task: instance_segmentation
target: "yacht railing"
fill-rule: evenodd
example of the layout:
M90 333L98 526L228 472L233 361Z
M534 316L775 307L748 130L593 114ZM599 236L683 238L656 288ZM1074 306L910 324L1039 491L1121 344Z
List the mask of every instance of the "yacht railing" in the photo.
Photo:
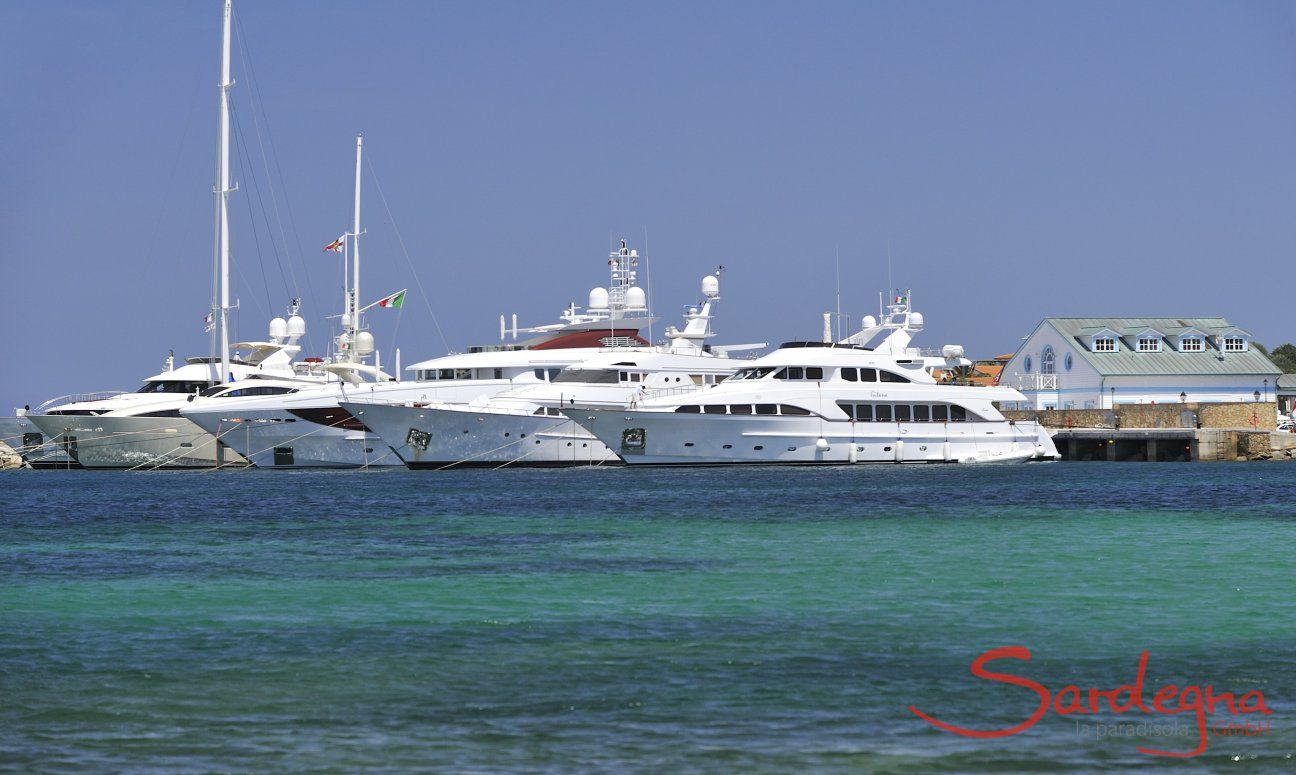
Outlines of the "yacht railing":
M635 400L646 400L687 394L704 390L707 387L713 387L713 386L690 384L690 385L666 388L651 389L646 391Z
M56 397L48 400L38 406L32 414L43 414L46 409L66 404L106 400L127 394L127 391L103 391L73 394Z

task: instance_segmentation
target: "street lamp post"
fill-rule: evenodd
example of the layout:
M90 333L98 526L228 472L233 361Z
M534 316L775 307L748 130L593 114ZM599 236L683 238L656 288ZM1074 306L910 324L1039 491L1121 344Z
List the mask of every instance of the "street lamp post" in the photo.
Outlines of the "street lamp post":
M1109 408L1115 409L1114 396L1116 388L1114 386L1110 388L1111 400L1111 407Z
M1187 397L1186 392L1181 392L1179 396L1181 401L1181 404L1186 404L1186 399Z
M1264 392L1264 399L1266 403L1267 401L1267 386L1268 382L1267 378L1263 380Z
M1260 392L1258 391L1254 391L1253 393L1253 397L1255 402L1259 402L1260 398Z

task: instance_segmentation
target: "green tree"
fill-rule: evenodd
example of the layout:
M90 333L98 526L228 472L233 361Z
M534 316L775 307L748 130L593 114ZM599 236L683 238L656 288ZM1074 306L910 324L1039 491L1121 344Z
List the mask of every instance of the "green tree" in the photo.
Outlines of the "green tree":
M1274 348L1268 355L1275 365L1285 373L1296 373L1296 345L1287 343Z

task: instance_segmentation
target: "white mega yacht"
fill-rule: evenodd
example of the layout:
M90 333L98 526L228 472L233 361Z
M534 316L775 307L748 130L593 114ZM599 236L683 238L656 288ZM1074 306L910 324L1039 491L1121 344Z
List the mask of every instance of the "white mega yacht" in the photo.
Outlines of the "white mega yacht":
M723 383L701 393L649 398L628 409L568 407L563 410L632 465L753 463L818 464L972 462L1018 462L1059 458L1049 433L1036 423L1006 420L995 404L1023 400L1018 392L1008 387L975 387L938 381L931 372L970 365L960 346L946 345L936 358L909 346L913 334L923 329L922 314L911 310L909 295L895 297L877 319L867 315L862 331L840 342L789 342L745 367Z
M237 455L227 455L212 435L180 416L179 409L203 391L243 395L287 392L324 379L309 366L300 369L291 359L300 349L296 341L305 334L305 324L293 308L290 319L275 318L270 325L270 342L231 343L229 339L230 233L228 196L233 190L230 180L229 111L231 26L232 4L226 0L223 5L216 200L215 286L213 290L209 331L213 332L213 356L190 358L177 369L173 358L168 358L166 371L149 377L137 392L49 401L27 417L86 468L151 468L206 467L219 463L244 463ZM255 379L263 381L237 388L225 387L226 382ZM240 349L248 352L240 358L237 353Z
M618 460L614 451L558 411L564 406L625 407L647 396L690 393L710 387L736 371L742 363L727 358L727 350L748 349L764 345L737 345L712 351L704 342L715 335L711 328L714 304L719 300L719 278L708 275L702 282L703 301L685 312L685 328L667 330L668 344L658 347L639 345L613 347L564 369L550 381L522 386L465 403L422 401L397 404L354 400L343 402L342 407L380 436L410 468L445 468L455 466L558 466L599 464Z
M405 369L416 377L411 381L364 381L343 378L342 382L288 395L231 400L201 399L186 407L181 414L210 431L257 466L282 468L327 467L400 466L405 464L386 442L340 404L345 401L403 403L464 403L524 385L544 384L556 378L565 367L588 358L608 347L649 344L638 333L652 322L645 292L635 284L639 254L624 242L608 256L611 286L592 289L584 312L573 304L565 309L558 323L519 330L515 314L510 328L500 316L500 344L469 347L469 351L420 362Z

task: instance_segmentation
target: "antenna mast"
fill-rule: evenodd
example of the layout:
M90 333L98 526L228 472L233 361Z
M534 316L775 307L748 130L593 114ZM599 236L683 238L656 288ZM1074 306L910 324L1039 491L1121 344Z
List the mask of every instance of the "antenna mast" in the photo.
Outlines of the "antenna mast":
M359 246L361 207L362 146L363 138L362 134L358 134L356 140L356 157L355 178L352 259L353 278L351 290L352 332L352 342L356 339L355 334L361 330L361 311L359 303L360 297L360 251ZM356 355L354 343L351 352Z

